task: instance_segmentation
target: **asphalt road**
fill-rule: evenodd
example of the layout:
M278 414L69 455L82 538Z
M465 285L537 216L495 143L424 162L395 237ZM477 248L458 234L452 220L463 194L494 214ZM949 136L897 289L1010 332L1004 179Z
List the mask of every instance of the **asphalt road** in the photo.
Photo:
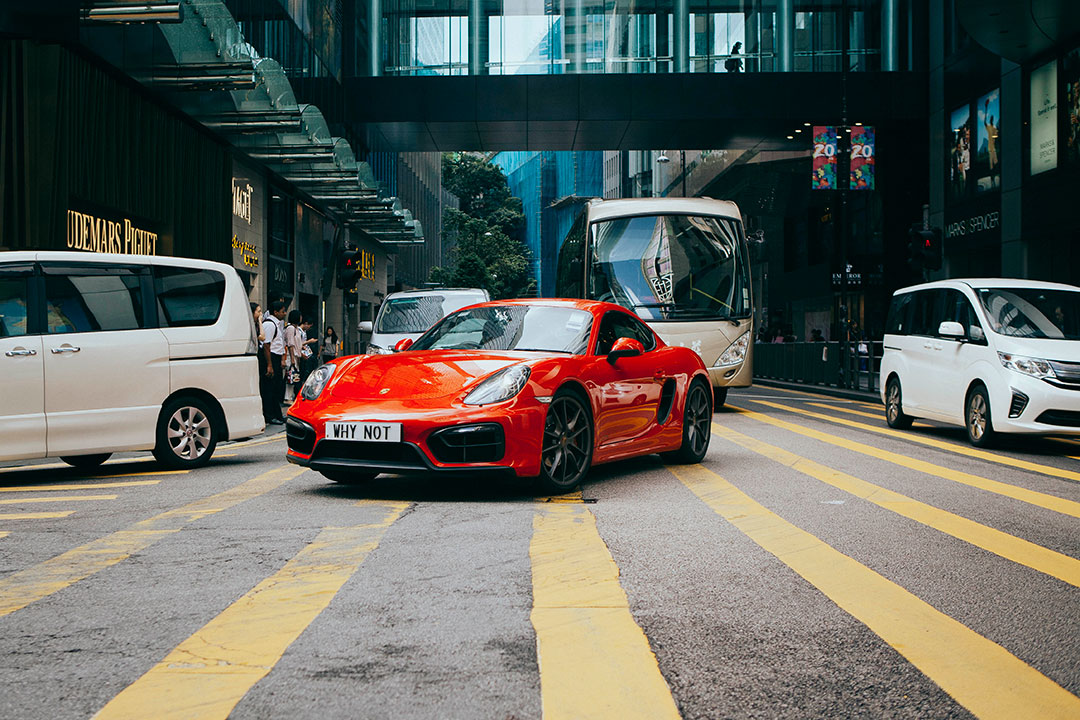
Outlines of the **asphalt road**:
M118 456L90 475L52 462L0 468L0 718L486 718L1080 718L1080 442L1064 440L1012 440L990 452L966 446L961 430L923 425L902 433L886 428L880 405L759 387L731 394L729 408L714 415L714 438L704 464L669 467L657 456L595 468L579 494L554 499L538 496L523 482L382 477L364 486L341 486L285 462L283 434L220 446L210 467L189 473L164 473L144 455Z

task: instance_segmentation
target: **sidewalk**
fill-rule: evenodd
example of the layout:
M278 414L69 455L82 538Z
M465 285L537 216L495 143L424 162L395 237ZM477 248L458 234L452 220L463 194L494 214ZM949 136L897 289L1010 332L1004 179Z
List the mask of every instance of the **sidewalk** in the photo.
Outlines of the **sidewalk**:
M821 385L797 383L756 377L753 380L753 386L773 387L812 393L841 398L879 404L881 400L880 396L876 393L868 391L845 389Z

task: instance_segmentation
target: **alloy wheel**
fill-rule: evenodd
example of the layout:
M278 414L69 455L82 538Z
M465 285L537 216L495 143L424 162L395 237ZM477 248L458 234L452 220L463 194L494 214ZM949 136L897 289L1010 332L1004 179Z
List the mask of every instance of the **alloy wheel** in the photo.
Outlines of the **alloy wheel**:
M589 418L579 402L570 395L555 398L549 407L545 426L541 459L545 475L560 486L573 486L587 471L590 458L591 435Z
M889 385L887 397L887 417L889 421L895 423L900 411L900 393L898 384L893 382Z
M171 450L176 456L185 460L194 460L202 456L210 445L211 437L211 424L209 419L203 411L196 407L188 406L182 406L171 416L167 424L166 435Z
M705 392L700 385L694 385L687 401L686 422L686 439L693 454L696 455L703 454L710 438L711 426L711 416L708 399Z
M968 422L972 439L976 441L980 440L983 436L986 430L987 420L987 410L985 398L981 393L976 392L972 394L969 404L968 415Z

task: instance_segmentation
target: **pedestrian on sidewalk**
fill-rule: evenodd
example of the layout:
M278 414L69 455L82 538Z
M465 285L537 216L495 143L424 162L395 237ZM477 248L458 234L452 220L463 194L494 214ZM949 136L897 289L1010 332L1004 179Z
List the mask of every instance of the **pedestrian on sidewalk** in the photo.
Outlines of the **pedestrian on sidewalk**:
M275 300L270 307L270 316L262 322L262 330L264 338L262 352L265 367L260 378L260 394L262 399L264 419L267 424L283 423L284 419L281 412L281 404L284 392L283 358L285 353L283 320L286 314L286 307L283 300Z

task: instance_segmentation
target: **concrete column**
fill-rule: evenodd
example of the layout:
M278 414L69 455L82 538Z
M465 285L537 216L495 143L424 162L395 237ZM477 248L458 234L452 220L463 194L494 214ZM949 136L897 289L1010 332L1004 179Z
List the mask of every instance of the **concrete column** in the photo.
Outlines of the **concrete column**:
M1023 156L1025 149L1022 139L1021 122L1002 122L998 119L1000 137L998 146L1001 165L1001 273L1003 277L1028 278L1031 272L1028 245L1022 234L1022 212ZM1001 117L1018 118L1023 117L1024 101L1022 94L1022 75L1020 66L1002 58L1000 103Z
M899 0L882 0L881 15L881 70L888 72L899 71L899 62L900 27L899 18Z
M794 72L794 31L795 19L794 0L778 0L777 9L777 16L776 51L778 58L777 70L781 72Z
M583 0L573 0L565 7L573 12L565 14L565 20L567 28L568 49L570 56L569 68L571 73L579 74L585 72L586 35L585 9Z
M683 73L689 72L689 0L674 0L673 13L673 46L674 72Z
M383 67L382 56L384 40L382 29L382 0L369 0L369 13L368 17L369 43L368 51L369 55L369 73L374 77L383 75Z
M468 36L469 40L468 55L468 73L473 76L488 74L486 69L488 37L487 19L483 13L481 0L469 0L468 19Z

